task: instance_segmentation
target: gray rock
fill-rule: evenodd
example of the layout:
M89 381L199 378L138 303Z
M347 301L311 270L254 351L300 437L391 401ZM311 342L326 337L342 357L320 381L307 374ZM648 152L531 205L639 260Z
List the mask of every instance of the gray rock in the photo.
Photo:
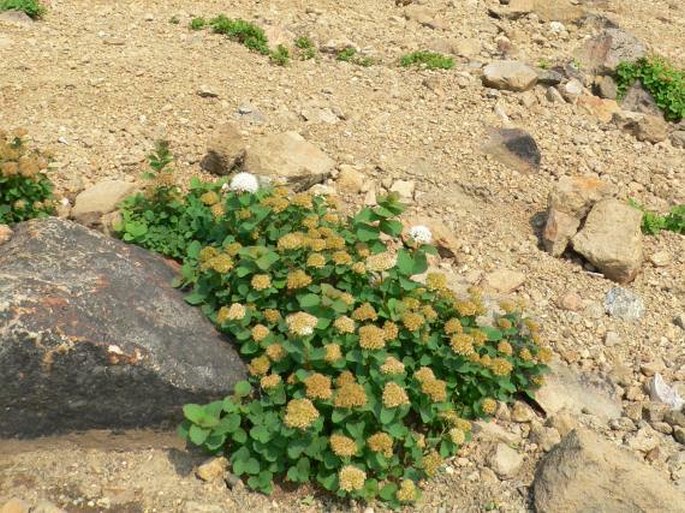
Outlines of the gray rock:
M626 283L632 281L639 271L643 260L643 251L641 225L642 213L638 210L620 201L613 199L607 199L596 203L588 215L582 230L573 237L571 242L574 250L584 257L609 279L621 283Z
M31 513L66 513L66 511L50 502L45 500L41 500L31 509Z
M623 320L633 321L641 318L644 313L644 305L641 297L630 290L620 287L612 287L606 295L604 304L605 310L610 316Z
M579 219L583 219L597 202L611 196L614 191L614 187L610 184L591 176L576 176L572 177L561 177L548 196L548 207L562 212Z
M522 465L524 460L523 456L516 450L503 443L498 443L495 448L488 461L489 464L493 471L502 479L509 479L515 477Z
M77 195L75 199L75 204L70 214L72 218L82 224L89 225L97 224L103 215L114 211L119 203L128 196L132 194L136 189L135 185L131 183L114 180L104 180L89 188Z
M576 429L569 434L541 460L536 471L533 487L533 500L536 513L636 513L640 512L685 513L685 497L656 470L636 459L633 455L586 429Z
M553 427L546 427L536 422L531 425L530 437L530 441L538 445L544 452L548 452L561 441L561 436L558 430Z
M183 506L181 513L225 513L225 509L221 506L213 504L203 503L198 502L194 501L186 501Z
M622 126L622 129L634 136L637 140L647 142L654 144L664 141L668 138L668 125L661 115L657 116L647 114L639 116L635 119L629 121Z
M548 86L554 86L560 84L564 79L564 75L558 71L547 69L534 68L537 75L537 84Z
M674 147L679 148L685 148L685 130L677 130L672 132L670 137L671 143Z
M574 56L578 60L583 71L592 74L613 74L620 62L627 61L634 61L646 55L646 48L635 36L619 28L607 28L598 35L588 41L574 52Z
M215 130L208 140L207 151L201 162L201 167L205 170L219 176L227 175L240 166L244 158L246 145L240 132L236 126L232 123L224 123Z
M642 87L642 86L639 82L635 82L628 90L620 103L621 108L624 110L662 117L663 114L652 95Z
M684 330L685 330L685 313L680 313L673 320L674 324Z
M296 132L291 131L278 134L265 136L257 140L247 149L243 165L244 170L251 173L268 177L285 179L292 188L299 191L305 190L317 183L323 182L330 174L334 166L334 161L318 148L307 141Z
M534 69L520 62L514 61L498 61L487 65L483 70L483 84L488 87L519 92L528 90L536 85L538 76Z
M185 304L182 293L169 286L177 271L162 258L64 220L50 218L16 225L13 239L0 247L0 408L4 413L0 418L0 436L35 436L72 430L153 426L178 420L182 405L189 402L204 402L221 397L232 389L233 384L245 376L244 366L228 341L218 334L200 311Z
M482 148L484 152L492 156L500 162L522 173L528 173L539 169L543 157L535 140L530 134L523 130L518 128L504 128L491 131L489 140Z
M561 87L561 93L564 98L568 103L575 104L578 99L582 94L584 90L583 83L578 79L572 78Z
M535 394L536 401L547 415L555 415L563 410L576 415L585 412L589 413L605 421L620 417L622 413L622 407L620 399L615 397L613 384L608 380L598 375L583 372L578 373L559 363L552 363L550 367L552 372L546 376L545 383Z
M601 75L596 77L594 84L596 93L602 98L614 100L618 97L618 87L616 83L611 76L605 75Z
M18 27L29 27L34 24L34 20L22 11L14 10L7 10L9 11L0 12L0 24L3 24Z

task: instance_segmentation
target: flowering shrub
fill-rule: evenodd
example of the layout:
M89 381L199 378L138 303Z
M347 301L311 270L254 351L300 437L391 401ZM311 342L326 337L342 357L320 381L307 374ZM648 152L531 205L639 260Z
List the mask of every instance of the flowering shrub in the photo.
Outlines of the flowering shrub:
M37 151L28 149L22 138L27 134L22 128L9 133L0 129L0 224L5 223L9 224L24 221L32 218L46 216L54 212L54 207L52 201L52 184L43 172L47 168L48 162L46 158Z
M393 507L419 498L418 480L435 475L445 459L470 439L470 419L494 414L497 400L508 401L518 392L531 393L540 382L550 351L539 346L537 326L509 305L502 305L506 313L487 323L478 320L486 312L477 289L465 298L448 289L443 274L428 274L424 285L411 277L427 270L427 254L434 253L428 228L418 226L407 243L400 242L402 208L392 196L348 219L339 213L333 199L304 193L292 194L282 188L256 190L248 175L239 175L228 185L195 183L178 208L196 211L189 218L202 220L185 246L182 284L193 289L186 301L200 306L221 331L232 336L247 364L250 379L238 383L232 396L206 405L189 404L184 407L185 420L178 430L185 439L214 453L227 453L234 473L245 477L250 488L270 493L275 478L298 483L313 481L339 496L384 500ZM130 221L145 213L134 210L124 213Z

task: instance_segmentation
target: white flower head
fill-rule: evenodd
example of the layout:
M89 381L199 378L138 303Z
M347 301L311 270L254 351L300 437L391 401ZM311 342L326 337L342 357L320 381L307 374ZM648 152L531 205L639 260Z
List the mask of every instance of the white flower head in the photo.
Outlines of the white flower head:
M233 191L255 193L259 188L259 184L258 180L256 176L250 173L244 172L240 172L233 177L230 183L230 189Z
M432 240L432 234L430 230L427 226L423 225L416 225L411 227L409 231L409 236L416 242L420 244L430 244Z
M228 183L224 183L221 187L221 189L220 189L222 193L225 193L230 190L230 187Z

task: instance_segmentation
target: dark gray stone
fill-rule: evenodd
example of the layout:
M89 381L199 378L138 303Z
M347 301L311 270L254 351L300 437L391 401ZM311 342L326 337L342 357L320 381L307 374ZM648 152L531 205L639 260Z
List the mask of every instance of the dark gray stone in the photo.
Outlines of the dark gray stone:
M216 332L200 310L185 304L182 293L169 285L178 270L163 258L89 230L72 222L52 218L17 225L12 239L0 247L0 435L27 437L81 429L157 426L178 420L181 406L188 402L203 402L221 397L231 390L234 383L245 376L243 364L229 342Z
M521 172L529 172L539 169L541 162L541 154L538 145L532 136L522 129L516 128L495 129L491 134L490 140L483 148L486 153L490 154L499 161Z
M620 63L624 61L634 61L646 55L647 49L635 36L628 32L618 28L607 28L598 35L585 42L583 46L577 49L574 54L584 72L592 74L612 74Z
M611 76L597 76L595 80L594 86L596 94L602 98L614 100L617 98L618 92L618 87L616 83Z
M635 82L628 90L625 95L620 104L622 109L628 111L654 115L661 117L663 114L652 95L642 87L642 86L639 82Z

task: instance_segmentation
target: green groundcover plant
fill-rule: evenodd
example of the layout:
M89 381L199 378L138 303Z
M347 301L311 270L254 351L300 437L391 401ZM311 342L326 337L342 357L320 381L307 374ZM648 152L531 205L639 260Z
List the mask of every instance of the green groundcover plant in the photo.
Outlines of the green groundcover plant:
M402 56L400 60L400 65L403 67L415 66L430 70L439 69L443 69L447 70L453 68L455 64L452 57L433 52L425 51L418 51Z
M537 326L510 304L501 304L502 310L487 320L478 289L463 297L447 288L445 275L428 273L423 283L411 278L428 270L427 256L436 252L427 227L414 227L405 241L400 237L402 207L392 195L350 217L342 215L332 198L304 193L295 194L282 187L260 187L255 176L240 172L229 183L193 181L186 195L161 177L168 160L157 155L152 161L157 168L154 191L127 200L119 230L124 239L183 260L181 284L191 291L186 300L202 309L221 331L232 337L247 365L249 379L237 383L233 394L218 402L185 405L180 436L214 454L227 454L235 474L244 478L250 488L269 493L277 480L298 483L314 482L338 496L383 501L393 507L419 499L419 481L437 474L446 457L452 456L471 438L471 419L493 415L498 401L509 401L518 393L532 394L542 380L551 351L541 346Z
M53 198L52 193L53 185L43 172L47 169L48 162L46 157L36 150L29 149L23 139L26 135L26 130L18 129L11 132L0 131L0 224L11 224L37 217L42 217L52 214L54 210Z
M36 19L42 17L46 12L46 8L37 0L0 0L0 11L15 10L26 13L30 17Z
M666 119L677 122L685 117L685 70L677 69L664 59L656 56L643 58L633 62L621 62L617 68L616 75L619 91L619 96L622 97L635 81L639 81L642 85L654 98L657 104L664 113Z
M663 230L671 231L680 234L685 234L685 204L677 205L671 208L668 214L663 215L647 210L636 201L630 198L629 202L633 207L638 209L643 212L641 228L643 233L649 235L657 235Z

